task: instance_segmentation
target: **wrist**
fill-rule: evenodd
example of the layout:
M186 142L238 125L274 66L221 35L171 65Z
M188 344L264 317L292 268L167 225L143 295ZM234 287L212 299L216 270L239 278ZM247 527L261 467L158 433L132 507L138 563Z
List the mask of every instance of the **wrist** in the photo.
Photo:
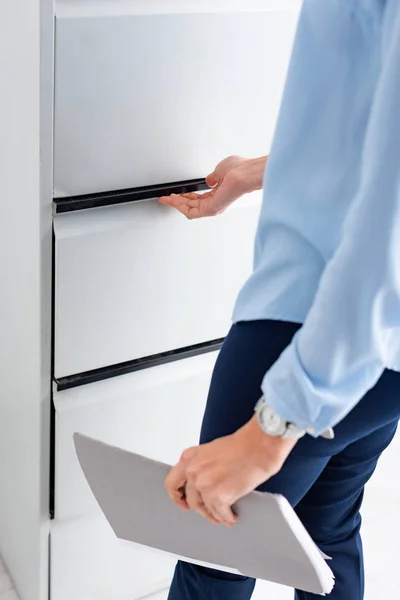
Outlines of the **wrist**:
M264 156L256 159L241 159L242 162L231 172L231 176L236 180L237 189L240 189L240 195L242 195L262 189L264 174L268 157Z
M297 443L298 439L286 439L279 437L274 437L267 434L262 430L256 416L254 416L240 431L247 439L249 444L253 449L258 466L269 471L273 474L277 473L281 468L286 459Z
M264 156L259 158L254 159L250 159L249 172L249 180L250 192L254 191L261 190L263 186L264 175L268 158L268 156Z

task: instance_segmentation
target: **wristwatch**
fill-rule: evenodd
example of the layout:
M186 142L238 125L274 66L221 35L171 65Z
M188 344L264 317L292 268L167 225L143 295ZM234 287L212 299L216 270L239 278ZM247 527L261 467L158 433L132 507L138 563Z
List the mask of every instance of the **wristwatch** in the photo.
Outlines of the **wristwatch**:
M281 417L269 406L264 397L261 397L255 407L255 413L259 424L262 430L268 435L272 437L280 437L284 439L299 439L308 433L312 434L313 432L312 428L302 429L293 424L286 421ZM333 429L329 429L320 436L326 439L331 439L335 438Z

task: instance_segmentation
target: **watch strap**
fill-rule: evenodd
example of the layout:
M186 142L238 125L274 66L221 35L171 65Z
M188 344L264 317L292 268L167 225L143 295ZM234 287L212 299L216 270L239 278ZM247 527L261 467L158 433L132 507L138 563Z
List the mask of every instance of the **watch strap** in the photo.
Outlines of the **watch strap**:
M272 436L281 437L284 439L299 439L308 433L315 436L315 431L312 427L305 430L298 427L293 423L282 421L282 426L277 434L269 430L265 426L262 417L263 411L268 410L272 411L272 408L268 404L263 395L255 406L255 412L261 429L267 434ZM335 436L333 428L330 428L318 436L331 441Z

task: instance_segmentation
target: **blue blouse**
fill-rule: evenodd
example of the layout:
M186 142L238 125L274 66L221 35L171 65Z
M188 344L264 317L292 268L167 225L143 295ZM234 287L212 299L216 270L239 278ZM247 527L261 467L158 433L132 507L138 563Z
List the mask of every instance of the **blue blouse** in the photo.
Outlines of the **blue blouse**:
M261 319L287 320L304 324L293 341L265 376L261 387L266 400L281 416L301 427L313 427L317 434L338 423L376 383L385 368L400 369L400 0L304 0L279 118L264 183L264 198L255 245L254 272L241 291L234 312L234 321Z

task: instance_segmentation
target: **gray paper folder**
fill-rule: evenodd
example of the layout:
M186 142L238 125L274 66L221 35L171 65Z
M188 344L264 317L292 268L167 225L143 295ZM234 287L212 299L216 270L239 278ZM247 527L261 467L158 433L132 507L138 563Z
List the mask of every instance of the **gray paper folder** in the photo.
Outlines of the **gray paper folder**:
M255 492L242 499L234 508L239 517L237 523L232 529L211 524L193 511L182 511L171 502L164 488L164 481L170 467L166 465L103 443L76 433L74 438L77 455L86 478L104 514L118 538L167 552L190 561L211 566L278 583L317 594L324 595L331 592L334 584L333 573L286 499L281 496Z

